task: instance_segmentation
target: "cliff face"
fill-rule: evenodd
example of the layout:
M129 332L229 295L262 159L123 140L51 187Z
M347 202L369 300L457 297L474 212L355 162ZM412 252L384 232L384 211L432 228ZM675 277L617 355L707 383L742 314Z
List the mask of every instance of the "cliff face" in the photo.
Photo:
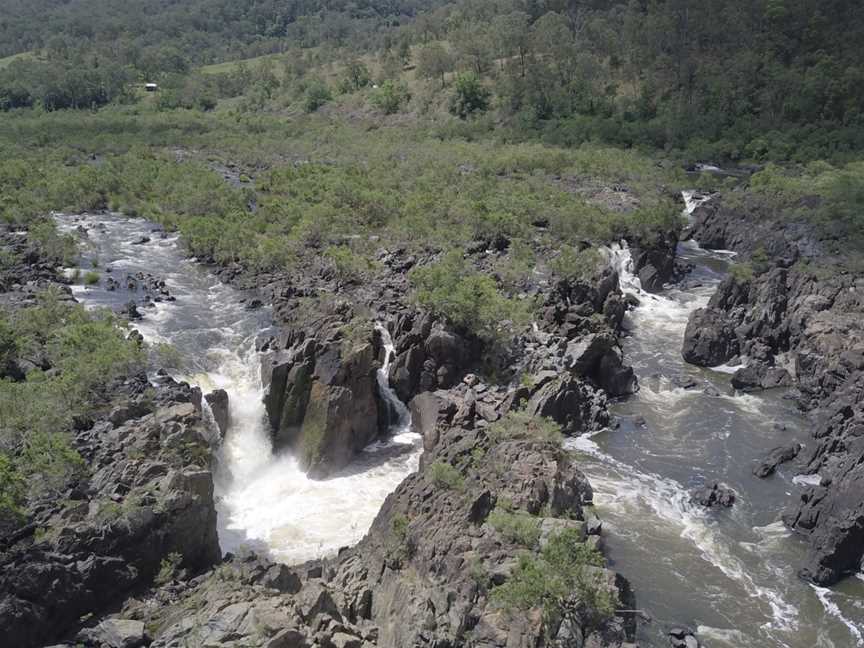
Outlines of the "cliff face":
M804 473L821 475L821 484L807 488L798 503L792 504L784 517L786 524L809 539L810 550L800 575L819 584L830 584L859 569L864 549L864 491L861 487L864 446L859 442L862 428L861 387L864 375L864 277L825 252L835 244L804 223L786 223L738 208L727 208L722 198L715 198L696 210L691 234L703 247L731 249L757 268L751 276L729 276L721 283L707 307L691 315L683 348L685 360L705 366L724 363L739 355L746 357L747 367L737 370L732 383L738 389L759 389L794 386L797 403L809 413L814 423L814 446L803 454Z
M145 376L135 376L116 388L118 392L128 394L128 405L113 409L86 429L77 431L73 443L92 470L56 498L36 503L28 514L28 524L2 539L0 546L0 633L9 644L23 647L42 645L77 627L80 617L108 609L137 589L150 585L167 557L174 555L175 568L198 572L220 561L210 464L212 436L201 421L200 394L165 377L152 403L142 395L150 386Z

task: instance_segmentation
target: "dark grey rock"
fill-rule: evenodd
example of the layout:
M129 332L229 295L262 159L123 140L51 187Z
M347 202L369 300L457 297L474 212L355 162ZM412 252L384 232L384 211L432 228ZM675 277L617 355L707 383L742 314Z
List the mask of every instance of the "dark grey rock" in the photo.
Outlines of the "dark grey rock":
M785 446L778 447L771 450L768 454L753 470L753 474L761 479L769 476L774 473L777 467L781 464L795 459L798 455L802 447L801 444L796 443Z

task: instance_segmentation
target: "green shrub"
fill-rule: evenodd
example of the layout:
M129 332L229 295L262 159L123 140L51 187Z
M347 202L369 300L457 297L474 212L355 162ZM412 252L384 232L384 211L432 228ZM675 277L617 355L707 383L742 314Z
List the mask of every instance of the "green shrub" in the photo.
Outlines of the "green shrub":
M581 541L579 531L568 529L552 537L547 545L539 555L523 555L515 571L507 582L493 589L492 598L497 604L508 610L524 612L536 608L542 609L546 622L561 618L575 611L584 631L591 631L613 616L618 605L617 594L608 587L599 570L591 569L601 567L606 563L601 553L590 545Z
M177 552L173 552L161 560L159 571L154 579L155 585L163 585L167 584L173 580L183 560L182 554Z
M316 79L311 82L306 89L304 97L304 109L310 113L317 111L322 106L332 100L332 94L328 86L322 81Z
M540 539L540 524L538 518L522 511L511 511L499 506L489 516L488 521L502 536L511 541L532 549Z
M0 528L2 528L4 520L13 522L19 520L23 512L21 508L25 501L27 483L23 475L19 472L15 462L4 452L0 452Z
M588 248L581 251L571 246L563 246L558 255L551 263L552 270L560 277L572 281L586 281L596 274L606 260L601 252L595 248Z
M344 357L346 357L372 340L373 328L371 321L367 318L363 317L354 317L340 328L340 332L342 337L341 351Z
M429 474L434 484L439 487L451 490L460 491L464 489L464 479L460 472L452 465L438 460L429 467Z
M404 514L395 514L391 520L391 536L387 542L387 555L391 562L396 566L400 566L405 561L410 559L414 553L415 548L409 534L409 520Z
M493 338L506 330L508 322L512 329L528 322L529 314L527 305L506 297L501 293L493 279L468 268L458 250L454 250L437 263L415 269L411 274L410 279L415 288L415 299L421 306L447 318L455 325L472 331L483 337Z
M752 265L748 263L743 262L741 263L734 263L729 266L729 272L736 281L740 283L746 283L750 281L754 278L754 270Z
M38 496L59 493L72 477L85 469L84 462L69 443L74 417L86 414L110 397L106 388L115 378L142 367L143 354L134 342L126 339L113 314L106 312L88 312L82 306L61 300L58 291L47 291L38 296L37 305L13 312L5 322L3 338L14 339L15 352L44 356L54 371L49 374L37 369L30 371L23 382L0 381L0 447L17 449L5 455L6 461L13 464L14 473L28 480L27 495Z
M83 283L88 286L92 286L98 284L100 280L100 273L93 271L89 271L84 274L83 279Z
M547 417L531 416L526 410L511 410L503 417L489 426L486 433L492 441L498 443L510 440L534 440L559 444L563 439L561 428L557 423Z
M402 106L408 102L411 96L407 86L403 83L393 81L388 79L372 92L370 100L373 105L386 114L393 114L399 112Z
M368 258L354 252L348 245L329 246L324 251L324 255L332 264L338 279L343 282L352 282L360 280L363 276L372 266Z
M455 81L454 91L451 97L449 109L452 114L464 119L473 114L488 110L491 93L482 83L479 77L471 72L458 74Z

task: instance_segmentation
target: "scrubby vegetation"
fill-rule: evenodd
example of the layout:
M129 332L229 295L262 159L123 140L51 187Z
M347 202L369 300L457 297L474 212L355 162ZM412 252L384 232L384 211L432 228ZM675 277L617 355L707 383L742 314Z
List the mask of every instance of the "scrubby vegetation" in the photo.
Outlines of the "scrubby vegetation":
M464 489L464 478L456 467L448 463L439 461L432 464L429 469L429 473L432 480L437 486L450 490L461 491Z
M492 441L498 443L510 440L533 440L544 442L561 443L563 437L560 426L550 419L537 416L531 416L526 410L511 410L502 418L489 426L487 433Z
M501 507L500 502L498 507L489 515L488 522L493 527L508 540L530 549L536 545L540 536L539 519L523 511L513 511L506 507Z
M776 165L769 165L751 178L750 187L755 194L763 197L786 218L798 218L814 222L827 233L840 239L848 238L859 248L864 242L864 171L864 162L855 162L842 165L834 165L824 162L816 162L803 166L782 168Z
M0 351L4 377L0 382L0 483L5 484L0 502L0 516L17 515L26 498L50 494L67 483L69 478L84 467L84 463L69 443L69 434L75 424L111 397L108 388L113 380L140 366L143 361L142 351L134 341L127 340L115 317L105 312L88 313L83 307L60 299L58 292L51 291L41 294L38 304L0 316Z
M566 530L550 538L548 545L538 554L524 554L510 580L492 590L493 600L506 609L523 613L533 608L540 608L548 625L567 618L573 620L584 630L592 630L614 615L618 602L614 591L606 584L602 571L598 569L606 563L603 556L591 545L582 541L577 530Z
M465 264L460 251L454 250L437 263L417 269L412 273L411 278L416 290L417 303L430 311L446 316L455 326L473 330L484 336L495 337L504 327L527 323L529 313L524 304L503 295L492 278L471 269Z

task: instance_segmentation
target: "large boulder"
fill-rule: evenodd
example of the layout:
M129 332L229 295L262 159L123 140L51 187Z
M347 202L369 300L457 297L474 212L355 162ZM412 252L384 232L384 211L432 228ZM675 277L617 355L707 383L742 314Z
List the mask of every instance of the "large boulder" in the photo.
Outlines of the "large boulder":
M732 376L731 383L734 388L743 391L749 391L771 389L781 387L788 387L792 385L792 377L786 369L781 367L770 366L765 363L757 362L738 369Z
M735 330L734 323L723 311L708 308L696 310L691 314L685 332L682 353L684 360L697 366L710 367L722 364L730 360L739 353L739 345Z
M763 478L767 477L774 473L779 465L791 461L797 457L803 446L799 443L795 443L788 445L779 447L772 449L762 461L753 469L753 473L756 477Z
M384 405L377 388L376 373L378 369L377 354L370 331L370 341L349 344L339 340L321 343L313 338L302 337L299 343L286 351L274 353L269 368L270 383L265 401L276 445L290 447L296 452L301 465L312 477L323 478L346 466L354 456L379 435L380 410Z
M673 279L675 268L676 247L679 239L675 230L666 233L658 233L653 237L635 242L631 251L633 262L633 269L640 280L641 286L645 291L655 293L661 291L664 285Z
M78 633L75 641L87 648L140 648L150 643L143 621L119 619L106 619L93 628L87 628Z
M527 405L527 411L533 416L539 416L552 419L560 425L564 434L573 435L602 428L609 424L609 416L606 406L606 398L604 393L596 390L584 381L565 375L560 378L544 384L530 398Z

